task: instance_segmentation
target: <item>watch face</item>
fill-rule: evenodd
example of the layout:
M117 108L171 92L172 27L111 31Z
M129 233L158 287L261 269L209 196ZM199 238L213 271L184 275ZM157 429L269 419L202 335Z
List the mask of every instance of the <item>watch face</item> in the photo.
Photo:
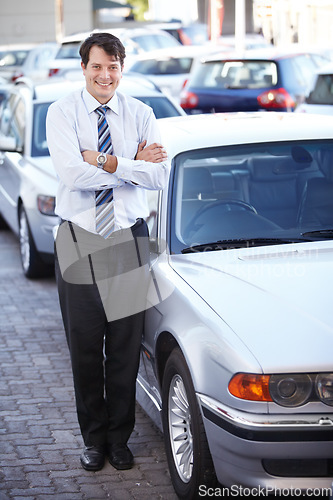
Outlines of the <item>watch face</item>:
M106 163L107 159L106 154L104 153L100 153L97 157L97 162L102 165L104 165Z

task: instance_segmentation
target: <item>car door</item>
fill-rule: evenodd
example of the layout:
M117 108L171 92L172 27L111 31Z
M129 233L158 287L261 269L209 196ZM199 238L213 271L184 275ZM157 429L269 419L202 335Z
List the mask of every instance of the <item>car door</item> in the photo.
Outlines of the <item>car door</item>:
M21 183L21 170L24 168L22 154L17 152L0 151L0 213L14 232L18 232L17 202L18 202ZM10 137L15 139L18 149L23 149L24 145L24 137L26 121L26 113L24 101L14 90L9 96L3 108L0 125L0 134L4 137Z

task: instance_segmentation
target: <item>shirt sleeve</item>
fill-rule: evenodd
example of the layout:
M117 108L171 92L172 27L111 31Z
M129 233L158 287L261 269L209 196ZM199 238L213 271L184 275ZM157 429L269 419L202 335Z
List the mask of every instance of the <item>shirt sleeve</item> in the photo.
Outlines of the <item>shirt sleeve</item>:
M119 180L150 190L158 190L163 189L166 185L168 180L170 168L170 163L168 159L166 162L155 163L138 160L133 160L117 156L118 164L115 174ZM160 133L158 127L157 121L155 116L149 107L148 110L143 121L141 133L142 140L147 140L147 146L156 142L161 143Z
M62 183L71 191L95 191L107 188L119 187L125 183L120 177L93 166L83 160L79 138L76 130L77 125L74 106L68 107L67 112L65 105L61 106L59 101L50 105L46 120L46 132L49 151L56 171ZM87 118L87 128L91 125ZM95 149L92 144L91 149Z

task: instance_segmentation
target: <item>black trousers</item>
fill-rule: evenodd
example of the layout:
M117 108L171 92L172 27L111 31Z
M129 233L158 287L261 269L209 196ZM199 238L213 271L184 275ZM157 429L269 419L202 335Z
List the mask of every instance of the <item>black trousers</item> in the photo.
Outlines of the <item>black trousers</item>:
M134 427L135 421L135 385L138 370L144 318L145 302L149 278L149 259L148 230L145 222L140 218L133 227L116 233L110 240L105 240L98 235L93 235L74 225L65 221L60 225L55 245L56 267L56 278L62 315L71 358L78 419L85 446L99 446L112 443L126 443Z

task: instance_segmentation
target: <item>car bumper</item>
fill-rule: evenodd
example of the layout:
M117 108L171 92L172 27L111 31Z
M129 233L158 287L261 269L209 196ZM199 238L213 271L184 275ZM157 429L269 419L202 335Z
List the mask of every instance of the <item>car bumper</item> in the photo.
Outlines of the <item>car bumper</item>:
M202 395L198 395L209 445L218 479L221 484L230 487L241 483L243 486L252 487L299 489L332 487L333 477L333 415L321 419L316 415L303 415L301 422L299 416L281 415L264 415L250 414L225 407L212 399Z

